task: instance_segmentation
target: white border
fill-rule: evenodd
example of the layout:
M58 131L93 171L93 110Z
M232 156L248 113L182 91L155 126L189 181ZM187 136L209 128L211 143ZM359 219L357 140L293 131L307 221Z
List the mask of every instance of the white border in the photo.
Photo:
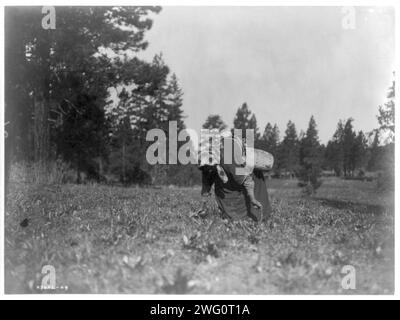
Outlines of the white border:
M0 224L0 266L0 299L9 300L19 299L24 300L73 300L77 299L86 300L127 300L131 299L140 300L237 300L279 300L283 299L290 300L302 299L307 300L356 300L360 299L369 300L397 300L400 296L400 283L397 271L395 274L395 295L268 295L153 295L135 295L111 294L99 295L89 294L85 295L63 294L54 294L4 295L4 177L4 141L1 137L0 148L0 156L1 164L0 175L1 179L0 198L1 211ZM150 5L173 6L390 6L395 7L395 40L396 60L395 64L396 76L396 105L399 106L399 95L400 83L399 78L400 66L399 55L400 49L398 39L400 35L400 6L397 1L390 1L386 0L376 1L273 1L250 0L246 1L235 0L231 1L219 0L195 1L197 0L153 1L144 0L138 1L120 0L116 2L108 1L87 1L77 0L61 1L57 0L49 1L13 1L7 0L2 2L0 17L0 43L4 44L4 6L26 5L30 6L39 5L66 5L71 6L94 5ZM0 122L4 124L4 45L1 45L0 56L0 71L1 75L0 82ZM398 207L395 205L395 272L400 263L400 257L398 253L400 248L398 214ZM396 184L395 198L399 200L399 171L395 170ZM399 121L399 112L396 112L396 128ZM399 159L399 148L396 148L395 157ZM4 138L4 126L2 125L0 131Z
M0 208L1 212L0 217L0 252L2 256L0 258L0 291L3 296L4 292L4 221L5 217L4 210L4 149L4 108L4 50L0 50L0 100L0 124L1 122L0 131L0 160L1 164L0 171ZM4 9L2 6L0 14L0 39L1 47L4 48Z

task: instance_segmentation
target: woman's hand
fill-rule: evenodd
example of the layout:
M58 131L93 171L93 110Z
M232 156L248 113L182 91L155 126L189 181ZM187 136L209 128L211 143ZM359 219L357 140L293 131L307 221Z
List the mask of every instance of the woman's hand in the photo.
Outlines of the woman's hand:
M254 198L252 200L251 198L251 203L254 207L258 209L262 209L262 204Z
M251 175L250 175L246 177L243 183L244 187L249 198L250 202L255 208L260 209L262 208L262 204L257 200L256 199L254 193L255 184L253 179Z

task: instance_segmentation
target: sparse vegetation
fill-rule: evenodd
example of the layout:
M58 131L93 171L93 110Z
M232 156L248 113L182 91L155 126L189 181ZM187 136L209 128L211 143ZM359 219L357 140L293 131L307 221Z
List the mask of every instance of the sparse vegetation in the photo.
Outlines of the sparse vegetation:
M282 294L287 293L318 294L349 294L392 293L394 280L394 236L393 195L376 195L375 183L329 178L323 184L314 198L302 198L295 180L268 180L274 213L270 221L260 226L249 221L232 222L220 219L212 197L204 205L199 188L164 187L160 188L126 188L96 185L38 185L14 182L10 184L5 220L5 281L7 293L41 293L37 288L42 278L41 268L48 264L55 266L58 285L68 285L68 293L190 293ZM341 268L349 263L357 269L357 289L346 291L341 288Z

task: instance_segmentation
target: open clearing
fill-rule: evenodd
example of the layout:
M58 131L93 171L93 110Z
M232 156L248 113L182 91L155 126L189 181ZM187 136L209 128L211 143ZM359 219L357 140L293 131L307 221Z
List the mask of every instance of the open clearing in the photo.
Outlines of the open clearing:
M203 203L199 188L164 187L160 188L127 188L97 185L70 185L48 186L11 183L5 218L5 280L7 293L63 293L230 294L389 294L394 292L394 199L392 194L378 195L373 182L349 181L327 178L315 197L307 198L302 196L295 180L267 180L274 213L269 222L258 225L250 221L232 222L222 220L217 213L212 198L207 204L206 214L197 214ZM43 276L41 271L44 265L55 266L57 290L39 290ZM356 290L344 290L341 285L342 277L341 271L344 265L353 265L356 271Z

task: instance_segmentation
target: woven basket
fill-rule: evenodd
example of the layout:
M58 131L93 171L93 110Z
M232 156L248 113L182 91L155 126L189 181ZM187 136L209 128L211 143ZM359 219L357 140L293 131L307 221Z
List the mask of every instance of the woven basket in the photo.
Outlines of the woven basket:
M268 171L272 169L274 162L274 157L269 153L263 150L247 147L246 148L246 160L250 161L250 166L253 158L254 158L254 168L257 169L264 171Z

